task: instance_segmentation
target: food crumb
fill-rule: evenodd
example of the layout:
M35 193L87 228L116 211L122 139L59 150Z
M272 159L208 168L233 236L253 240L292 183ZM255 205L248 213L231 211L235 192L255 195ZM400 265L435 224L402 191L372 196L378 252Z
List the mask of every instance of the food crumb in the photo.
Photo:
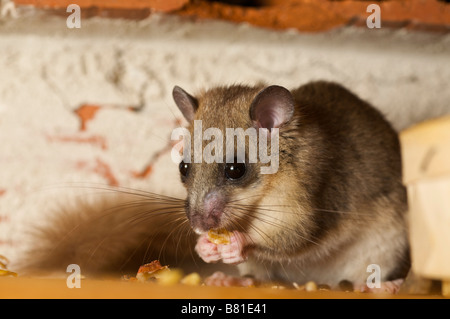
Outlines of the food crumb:
M144 282L151 279L155 279L159 277L164 271L168 270L168 266L161 266L159 260L155 260L150 263L142 265L139 269L136 275L137 280L143 282Z
M194 272L187 275L183 278L181 279L181 283L185 285L194 286L199 286L201 283L201 278L199 274L195 272Z
M8 276L17 277L18 275L17 273L10 271L2 269L0 269L0 276Z
M291 284L293 285L295 289L303 291L309 291L307 292L315 291L319 290L319 286L313 281L309 281L303 285L299 285L298 283L294 282Z
M212 243L219 245L219 244L223 245L227 245L231 243L230 242L231 233L226 230L227 229L220 228L222 229L210 229L208 232L208 240Z
M171 269L167 268L160 271L159 271L156 277L156 279L157 283L161 285L168 286L175 285L179 283L183 276L183 272L179 269Z
M184 276L183 270L177 268L171 269L167 266L162 266L158 260L155 260L150 263L145 264L140 267L135 277L131 277L126 275L122 276L122 280L128 281L132 281L145 282L150 281L155 282L161 285L168 286L179 284L182 284L192 286L197 286L201 285L202 281L201 277L198 273L194 272Z
M9 271L7 268L9 261L5 256L1 255L0 256L0 276L10 276L17 277L18 275L18 274L12 271Z
M310 281L305 284L305 290L309 292L312 291L317 291L318 288L316 283L314 281Z

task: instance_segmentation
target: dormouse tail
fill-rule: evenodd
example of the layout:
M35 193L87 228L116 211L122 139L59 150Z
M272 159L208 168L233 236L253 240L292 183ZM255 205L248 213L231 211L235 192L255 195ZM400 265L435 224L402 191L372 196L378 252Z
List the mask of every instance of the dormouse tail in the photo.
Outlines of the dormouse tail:
M184 211L185 200L144 192L112 192L94 201L79 201L68 208L66 204L58 211L51 214L45 225L33 227L31 234L33 243L18 264L22 273L46 275L65 272L69 264L78 264L83 274L96 275L135 273L139 266L147 262L157 259L162 263L177 267L183 267L187 264L198 265L200 260L194 254L195 236L190 227Z

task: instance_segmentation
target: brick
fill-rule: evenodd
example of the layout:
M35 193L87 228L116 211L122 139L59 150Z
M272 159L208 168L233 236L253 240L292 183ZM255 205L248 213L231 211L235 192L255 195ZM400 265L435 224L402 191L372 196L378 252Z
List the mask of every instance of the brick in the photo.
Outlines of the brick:
M358 25L365 26L365 21L370 14L366 12L367 6L375 1L357 1L353 0L341 1L319 0L315 1L303 0L291 0L287 1L274 0L264 2L268 5L257 7L239 7L226 4L203 1L193 2L176 12L181 15L212 19L220 19L237 22L247 22L257 26L278 29L294 28L303 31L322 31L358 22ZM436 31L448 31L450 27L450 4L436 0L392 0L390 1L377 2L381 10L382 25L389 27L410 27L414 29L420 29Z

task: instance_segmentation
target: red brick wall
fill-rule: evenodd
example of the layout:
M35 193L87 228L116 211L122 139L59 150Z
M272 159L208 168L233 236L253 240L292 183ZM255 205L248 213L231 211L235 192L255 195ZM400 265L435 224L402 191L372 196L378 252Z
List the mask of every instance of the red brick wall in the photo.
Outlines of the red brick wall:
M365 25L365 21L370 14L366 12L367 6L372 3L378 4L381 9L382 27L404 27L408 28L448 32L450 31L450 3L437 0L396 0L380 1L370 0L366 1L346 0L339 1L335 0L269 0L251 1L255 6L240 6L234 4L239 2L244 3L249 1L229 1L235 5L224 3L228 1L219 2L202 0L132 0L128 1L112 0L15 0L17 5L32 5L42 8L63 9L74 2L84 9L88 9L89 15L118 16L132 18L143 18L155 11L171 12L175 14L204 18L220 19L238 22L248 22L257 26L279 29L294 28L303 31L321 31L345 25Z

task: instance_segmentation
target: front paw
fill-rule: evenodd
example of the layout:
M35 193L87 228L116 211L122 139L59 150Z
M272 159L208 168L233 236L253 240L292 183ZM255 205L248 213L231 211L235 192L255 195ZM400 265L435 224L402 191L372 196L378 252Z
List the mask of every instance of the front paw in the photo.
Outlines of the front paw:
M198 238L197 243L195 247L195 250L197 253L201 258L201 259L207 263L214 263L222 259L221 253L220 253L218 249L218 245L210 242L208 238L208 237L207 233L203 234Z
M209 263L213 263L222 260L222 262L229 264L238 264L244 262L247 258L244 252L244 247L247 241L246 237L242 233L235 231L230 236L230 243L225 245L226 244L215 244L210 242L208 238L208 234L202 234L199 238L195 247L195 250L198 254L205 262Z
M247 257L244 251L244 247L247 241L245 236L241 232L234 231L230 237L230 243L226 245L218 245L218 250L221 254L221 258L224 263L236 265L246 261Z

